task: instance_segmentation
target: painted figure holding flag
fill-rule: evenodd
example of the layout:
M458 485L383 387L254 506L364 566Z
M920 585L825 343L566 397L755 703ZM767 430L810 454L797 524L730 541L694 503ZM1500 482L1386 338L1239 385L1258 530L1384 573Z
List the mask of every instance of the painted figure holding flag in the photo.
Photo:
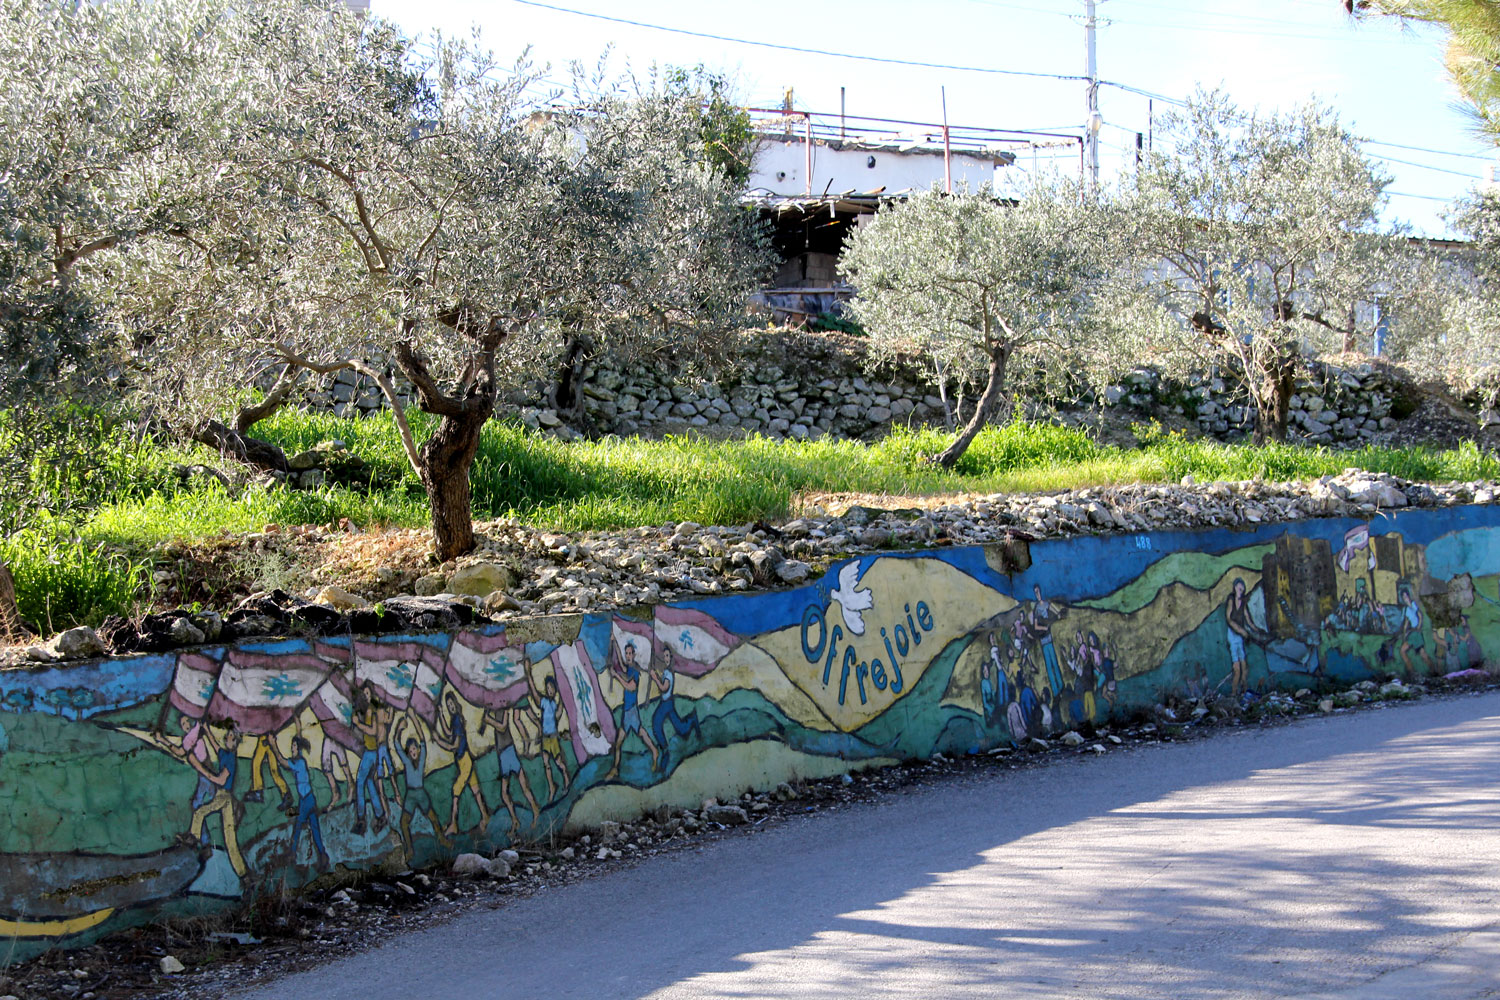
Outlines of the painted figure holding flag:
M311 742L299 733L292 738L290 758L284 757L274 740L266 737L266 742L277 763L291 773L298 796L297 810L292 832L291 843L292 860L295 865L299 840L302 829L307 829L316 852L318 868L325 871L332 867L325 848L318 816L316 799L313 790L306 755L311 749Z
M650 752L653 771L659 768L660 752L649 734L642 729L639 705L642 675L636 652L637 640L624 642L622 652L616 658L616 650L621 647L612 645L609 663L609 669L619 680L624 690L621 725L615 737L613 749L613 764L605 778L618 776L623 743L630 733L635 733Z
M470 790L481 813L480 829L488 828L491 818L491 813L483 796L474 767L474 760L467 732L467 725L458 698L450 691L445 695L443 703L448 713L446 723L439 717L443 730L434 733L434 738L438 745L452 754L457 772L452 787L450 819L444 832L451 837L458 832L458 819L461 795L465 788Z
M378 709L367 685L354 692L354 727L361 734L363 745L360 763L355 780L355 799L356 819L351 832L360 836L366 832L366 803L374 809L374 832L380 832L387 822L383 791L379 787L378 773L380 756Z
M512 776L518 779L521 790L532 813L533 824L539 815L539 810L518 753L518 743L514 726L517 710L513 705L496 712L485 712L483 721L494 728L496 735L494 748L499 763L498 780L501 798L510 818L510 832L513 837L519 834L520 827L514 803L509 788Z
M560 719L566 719L565 713L560 713L559 691L555 677L549 674L544 681L543 692L538 702L541 735L540 746L544 774L548 784L548 804L556 800L558 793L558 784L554 783L551 767L555 764L560 774L560 786L563 793L568 790L570 781L560 736Z
M670 648L663 650L663 665L651 668L651 674L660 694L659 702L652 719L652 731L662 751L655 766L656 771L665 769L668 747L665 729L669 723L679 738L683 738L701 729L699 720L695 712L689 719L685 720L678 714L675 703L675 677L671 667L672 654Z
M425 787L428 748L420 718L408 716L397 723L395 732L406 786L399 829L409 863L414 856L411 823L412 816L419 812L428 818L440 847L447 848L451 843L443 830L431 798Z
M224 728L224 736L217 752L217 770L213 770L195 755L190 753L188 761L199 774L209 782L213 789L209 797L194 810L188 832L181 838L187 843L200 844L207 818L214 815L220 816L226 851L234 871L242 877L247 873L247 868L239 848L236 829L241 805L233 796L234 781L237 771L239 733L230 724L221 722L214 725Z

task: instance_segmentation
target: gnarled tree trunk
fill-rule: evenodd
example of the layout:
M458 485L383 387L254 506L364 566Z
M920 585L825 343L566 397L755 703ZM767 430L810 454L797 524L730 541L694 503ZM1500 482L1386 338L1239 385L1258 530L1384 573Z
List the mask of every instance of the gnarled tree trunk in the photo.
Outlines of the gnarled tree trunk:
M289 363L261 403L241 408L237 413L232 427L215 420L207 420L191 430L193 440L217 449L222 454L266 471L288 472L287 456L280 447L248 435L249 429L256 423L268 417L281 408L296 383L296 368Z
M570 331L566 338L563 356L559 359L550 396L554 409L560 414L576 418L582 411L582 395L581 390L585 367L592 353L592 345L586 335Z
M285 472L288 468L287 458L283 450L277 446L265 441L251 437L216 420L208 420L192 429L191 436L193 440L218 450L221 454L263 470Z
M409 457L430 497L435 553L442 562L474 549L470 472L479 446L483 427L494 411L496 396L494 371L496 351L506 332L493 324L483 333L471 333L478 347L461 374L455 394L445 393L431 374L425 361L406 340L397 343L395 362L416 389L420 408L441 418L436 431L418 450L415 446L403 409L387 377L376 380L389 399ZM456 330L463 330L461 319L452 324Z
M1290 401L1295 389L1296 367L1294 363L1282 363L1264 375L1259 390L1255 393L1257 405L1256 421L1253 440L1255 444L1261 445L1271 441L1284 443L1287 439Z
M456 417L444 417L433 435L421 448L422 467L420 475L430 497L435 550L439 560L447 560L472 550L475 545L473 526L470 471L479 446L481 431L493 407L493 400L484 412L468 412Z
M992 350L987 383L970 420L950 446L932 460L945 469L952 469L965 452L977 435L990 420L1003 395L1007 364L1010 352L1009 346Z

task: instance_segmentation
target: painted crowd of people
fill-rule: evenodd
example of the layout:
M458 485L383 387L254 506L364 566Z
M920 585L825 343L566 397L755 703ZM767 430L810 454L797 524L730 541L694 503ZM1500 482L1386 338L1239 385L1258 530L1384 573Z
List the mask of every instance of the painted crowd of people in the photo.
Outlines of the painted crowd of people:
M328 869L331 863L320 818L343 806L353 811L348 830L352 836L378 835L394 823L408 858L414 856L413 821L424 818L439 846L446 849L461 832L488 831L498 804L505 812L511 839L523 831L522 803L533 827L546 808L568 793L580 764L567 740L569 723L554 674L547 674L538 692L529 683L525 696L505 707L470 711L455 690L445 690L429 720L411 708L395 708L367 681L352 688L348 726L357 746L347 746L323 731L316 769L329 787L325 803L319 803L309 760L314 744L298 717L280 733L244 734L231 719L180 718L181 735L168 749L196 771L197 785L189 804L190 822L178 839L207 853L211 850L210 827L216 824L224 851L238 876L248 872L239 837L247 804L263 804L268 786L280 793L276 810L291 820L290 862ZM639 745L649 754L653 773L666 769L669 742L700 731L699 718L678 713L670 652L639 657L632 641L620 655L612 651L607 669L624 690L611 749L611 765L602 781L618 776L622 753ZM429 760L434 745L451 758L452 774L438 781ZM496 755L496 775L487 789L479 778L477 763L489 751ZM478 824L461 823L466 798L477 808ZM539 801L533 781L538 776L545 780L546 796ZM301 860L303 832L312 847L309 861ZM248 765L248 788L238 789Z
M1075 629L1071 640L1062 639L1056 626L1068 613L1065 604L1046 599L1038 586L1033 588L1034 601L1025 602L1000 626L988 631L988 652L980 662L981 699L987 723L1006 725L1013 739L1019 741L1051 731L1056 727L1094 721L1114 704L1116 692L1115 647L1094 632Z

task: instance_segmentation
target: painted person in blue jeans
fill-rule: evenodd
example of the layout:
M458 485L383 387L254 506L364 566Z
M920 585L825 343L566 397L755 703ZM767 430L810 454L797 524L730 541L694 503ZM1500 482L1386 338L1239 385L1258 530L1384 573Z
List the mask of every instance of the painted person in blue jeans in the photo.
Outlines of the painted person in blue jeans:
M658 769L660 754L650 735L642 729L639 707L641 676L636 653L637 641L629 641L623 646L623 663L615 658L615 648L612 647L609 668L619 679L624 689L621 727L617 730L613 751L613 764L606 778L618 775L623 744L629 734L635 733L646 746L651 755L653 771Z
M446 848L452 843L444 833L429 792L424 788L428 758L428 749L420 719L414 716L397 723L396 732L406 789L401 811L400 830L408 861L414 857L413 843L410 825L412 817L419 813L426 816L441 847Z
M652 718L652 731L661 750L655 769L660 770L665 766L667 751L666 725L670 724L680 739L702 729L696 712L686 721L678 714L675 703L675 674L670 668L672 652L669 648L663 651L667 662L651 672L660 693L660 700Z
M1049 685L1053 692L1061 692L1063 685L1063 678L1055 648L1051 629L1052 623L1059 616L1055 607L1043 598L1039 585L1034 585L1033 590L1035 602L1030 614L1030 627L1033 634L1037 637L1047 673Z
M379 764L378 712L368 691L363 689L356 693L354 707L354 728L362 734L363 746L361 758L355 781L355 799L356 819L351 832L358 836L366 832L366 802L372 806L375 815L374 830L378 833L385 825L385 811L375 785Z
M1237 699L1247 685L1248 669L1245 641L1249 634L1250 627L1245 581L1237 577L1233 582L1233 590L1226 602L1227 640L1231 662L1232 696Z
M331 867L322 836L309 770L305 754L311 750L311 743L299 734L292 739L290 758L283 757L274 738L266 740L280 765L291 773L298 800L291 841L292 859L295 865L300 836L303 829L308 829L317 855L317 864L320 869L326 870Z

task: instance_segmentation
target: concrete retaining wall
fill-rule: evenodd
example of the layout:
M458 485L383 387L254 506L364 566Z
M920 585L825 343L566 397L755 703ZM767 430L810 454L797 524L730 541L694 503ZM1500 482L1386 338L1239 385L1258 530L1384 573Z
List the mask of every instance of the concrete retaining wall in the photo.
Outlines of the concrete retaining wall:
M1402 511L1370 522L1330 518L1262 528L1129 534L865 556L834 565L821 580L793 590L663 605L635 613L552 617L461 632L260 641L60 667L0 672L0 933L15 939L17 957L166 915L241 905L257 894L316 879L327 866L414 866L672 804L936 753L976 751L1149 708L1166 697L1349 684L1376 673L1446 673L1500 658L1500 506Z

